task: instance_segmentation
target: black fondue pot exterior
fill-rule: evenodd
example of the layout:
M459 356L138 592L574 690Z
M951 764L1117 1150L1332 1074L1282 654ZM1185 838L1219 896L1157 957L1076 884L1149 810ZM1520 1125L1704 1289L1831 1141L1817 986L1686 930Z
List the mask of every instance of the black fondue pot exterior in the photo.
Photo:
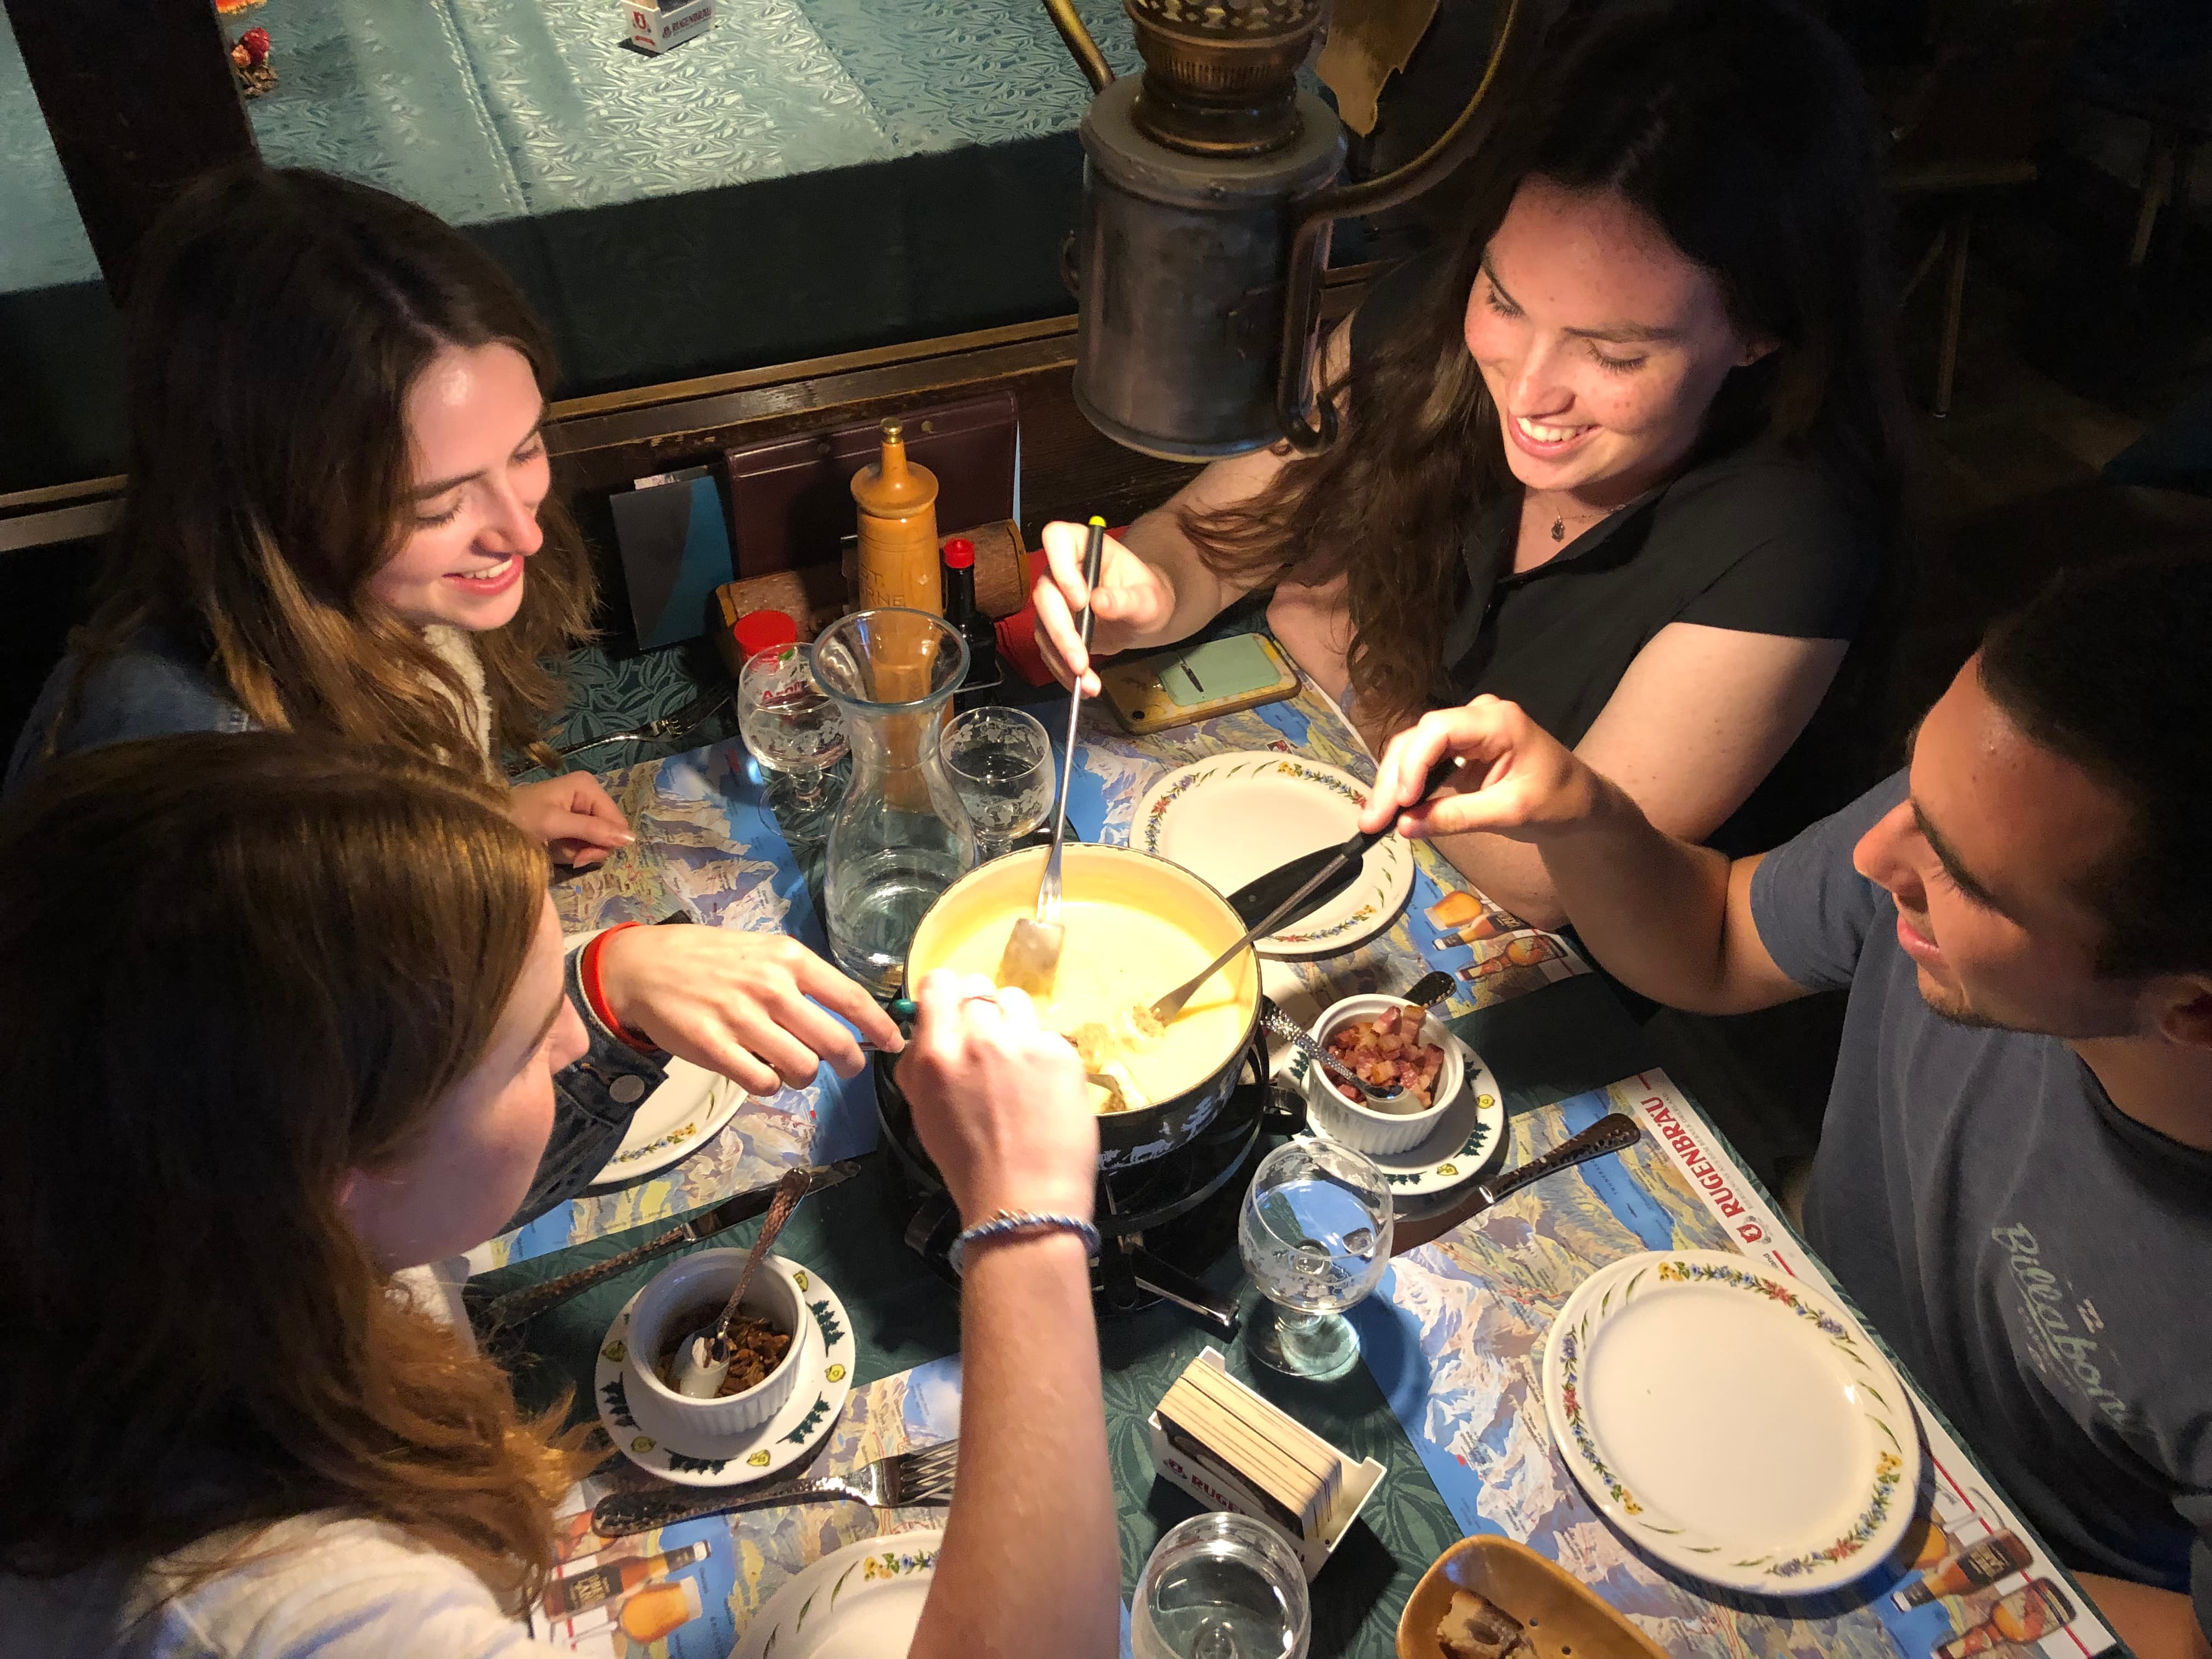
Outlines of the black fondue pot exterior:
M1148 1162L1169 1155L1203 1133L1217 1116L1243 1077L1261 1006L1257 957L1247 947L1243 958L1254 990L1252 1006L1237 1040L1215 1069L1200 1082L1165 1100L1131 1111L1099 1114L1100 1168L1106 1172ZM1150 868L1159 889L1191 908L1186 914L1191 921L1223 929L1220 949L1244 932L1244 925L1224 899L1190 872L1164 860L1127 848L1071 843L1065 848L1064 881L1073 892L1082 865L1094 860L1135 860ZM1022 865L1028 890L1033 891L1042 865L1042 848L1018 851L972 872L945 893L925 917L916 939L925 937L931 919L943 907L958 902L963 890L1005 866ZM915 978L910 957L908 981L910 988ZM1174 987L1163 983L1162 994Z

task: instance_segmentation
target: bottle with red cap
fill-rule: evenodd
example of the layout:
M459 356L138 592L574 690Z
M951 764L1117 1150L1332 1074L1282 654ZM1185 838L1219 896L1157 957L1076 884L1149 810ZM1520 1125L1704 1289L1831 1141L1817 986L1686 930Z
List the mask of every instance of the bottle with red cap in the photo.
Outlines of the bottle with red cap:
M798 641L797 622L785 611L773 609L759 609L746 613L730 626L740 664L763 651Z
M988 701L1001 680L994 625L976 603L974 578L975 549L969 538L956 537L946 541L942 551L942 586L945 621L961 632L969 648L969 672L954 700L955 709L963 711Z

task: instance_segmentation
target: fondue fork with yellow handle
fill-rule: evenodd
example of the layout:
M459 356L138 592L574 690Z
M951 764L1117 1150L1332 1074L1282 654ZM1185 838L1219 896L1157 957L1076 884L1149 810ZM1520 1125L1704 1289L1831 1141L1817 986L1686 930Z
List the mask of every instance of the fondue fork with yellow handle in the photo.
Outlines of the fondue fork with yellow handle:
M1020 988L1042 1004L1050 1000L1066 936L1060 920L1062 851L1082 694L1079 674L1072 690L1064 737L1052 838L1032 916L1015 921L995 977L999 986ZM1089 598L1100 579L1106 527L1103 519L1095 515L1089 520L1084 563L1086 600L1078 622L1079 638L1086 650L1091 637L1093 614Z

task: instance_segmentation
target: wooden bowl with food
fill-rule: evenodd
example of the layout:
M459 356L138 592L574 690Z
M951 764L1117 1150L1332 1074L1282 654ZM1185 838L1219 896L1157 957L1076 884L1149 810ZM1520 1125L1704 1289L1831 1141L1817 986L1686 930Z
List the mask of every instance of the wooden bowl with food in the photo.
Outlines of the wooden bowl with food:
M1664 1650L1568 1572L1525 1545L1499 1537L1480 1535L1462 1540L1437 1560L1416 1586L1401 1613L1396 1636L1397 1659L1668 1659Z
M795 1384L809 1322L795 1279L800 1269L783 1257L770 1255L754 1275L733 1328L740 1350L719 1395L707 1400L683 1395L672 1385L674 1354L680 1342L718 1318L741 1273L747 1251L721 1248L681 1257L650 1281L633 1306L624 1367L626 1399L641 1426L673 1443L741 1434L766 1424L787 1401Z
M1438 1017L1399 998L1370 994L1345 999L1327 1009L1311 1030L1316 1041L1370 1083L1398 1085L1401 1091L1393 1101L1371 1104L1348 1097L1351 1091L1318 1065L1309 1063L1304 1084L1312 1125L1328 1138L1364 1154L1389 1156L1415 1147L1432 1132L1464 1085L1465 1052Z

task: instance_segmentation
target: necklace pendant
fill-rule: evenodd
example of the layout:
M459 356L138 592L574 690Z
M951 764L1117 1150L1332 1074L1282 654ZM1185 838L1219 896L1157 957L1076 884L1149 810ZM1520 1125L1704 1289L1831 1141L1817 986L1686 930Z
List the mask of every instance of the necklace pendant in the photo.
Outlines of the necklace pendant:
M1551 538L1556 543L1563 541L1565 531L1564 516L1556 519L1551 529Z

